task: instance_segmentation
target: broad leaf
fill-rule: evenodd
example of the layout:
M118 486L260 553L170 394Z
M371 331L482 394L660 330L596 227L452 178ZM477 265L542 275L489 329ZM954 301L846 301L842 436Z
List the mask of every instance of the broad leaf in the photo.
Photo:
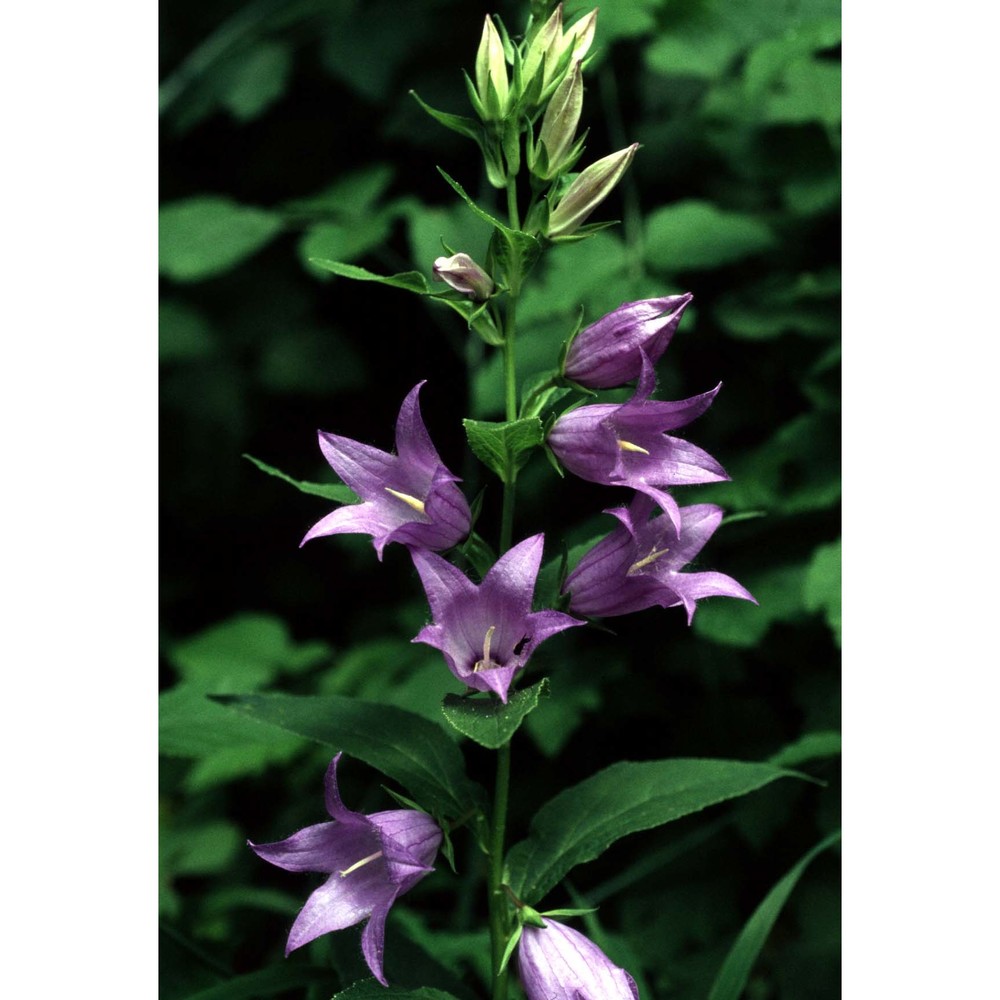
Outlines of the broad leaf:
M322 497L340 503L354 503L359 499L350 488L342 484L325 484L299 481L275 468L244 452L243 457L247 459L263 472L281 479L305 493Z
M540 698L548 696L548 680L544 679L530 687L513 693L505 705L494 697L481 698L474 696L447 695L442 705L443 714L449 723L459 732L488 749L497 749L507 743L520 726L527 715L538 706Z
M708 759L673 759L647 762L619 762L557 795L542 807L531 824L529 837L512 847L508 859L513 891L532 906L542 899L575 865L598 858L613 842L628 834L649 829L755 790L779 778L795 775L772 764Z
M509 483L528 460L533 449L542 444L544 437L542 423L538 417L530 417L515 421L495 423L468 419L463 420L470 447L475 455L501 478L504 483Z
M811 611L823 610L825 619L833 632L839 647L842 633L841 563L842 559L842 542L838 541L819 547L815 551L806 573L803 596L805 607Z
M333 695L305 697L279 694L226 696L215 699L231 708L328 746L364 761L402 785L426 808L440 815L455 817L478 805L481 790L466 777L461 751L440 726L401 708Z
M809 851L771 890L746 924L728 954L709 994L708 1000L739 1000L747 983L750 972L783 906L806 868L817 855L840 840L841 833L837 830Z
M840 732L829 730L806 733L792 743L787 745L770 758L770 763L785 767L794 767L808 761L841 755L842 738Z
M159 263L161 272L178 281L201 280L229 270L260 249L279 233L283 222L276 214L257 207L242 205L228 198L213 196L201 196L164 205L159 212Z

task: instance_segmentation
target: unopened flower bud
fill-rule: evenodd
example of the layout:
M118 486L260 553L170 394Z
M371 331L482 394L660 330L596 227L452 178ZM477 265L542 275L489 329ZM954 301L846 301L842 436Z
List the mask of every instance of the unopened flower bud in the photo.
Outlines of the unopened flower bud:
M603 158L588 166L572 183L550 215L547 235L551 238L570 235L575 232L591 213L608 195L620 180L631 163L639 146L637 142L630 146Z
M484 301L492 294L494 283L488 274L466 253L457 253L450 257L438 257L433 264L434 279L445 282L451 287L477 301Z
M595 38L598 9L595 9L577 21L566 33L565 39L566 45L572 44L572 60L581 60L589 50Z
M553 60L550 54L554 52L556 60L563 47L562 14L563 5L559 3L549 18L530 42L524 55L523 66L523 80L527 85L538 72L544 72L546 63L551 64Z
M486 112L486 120L500 120L504 115L508 101L509 86L503 44L499 34L490 16L487 14L477 55L475 69L478 95Z
M625 970L615 965L601 949L581 933L552 919L546 919L546 927L525 926L518 947L519 976L528 1000L598 1000L639 1000L639 994L632 976Z
M583 87L581 65L576 61L571 71L557 88L546 110L536 150L533 173L541 179L549 180L561 173L568 165L572 157L570 153L582 110L583 100ZM539 161L543 146L545 151L544 161Z
M671 296L625 303L579 332L572 342L566 356L564 374L573 381L592 389L618 387L641 375L643 353L654 366L665 352L692 297L690 293Z

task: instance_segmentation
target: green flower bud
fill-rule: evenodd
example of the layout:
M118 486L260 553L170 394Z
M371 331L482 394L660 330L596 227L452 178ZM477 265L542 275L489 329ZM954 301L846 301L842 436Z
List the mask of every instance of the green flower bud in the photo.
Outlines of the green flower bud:
M475 68L476 86L481 103L485 111L484 121L493 121L502 119L507 109L509 90L508 78L503 43L491 17L487 14L477 55Z
M590 214L607 196L620 180L631 163L640 144L635 143L630 146L603 158L588 166L572 183L550 215L546 236L551 238L572 235Z
M552 14L530 42L524 54L523 71L523 79L526 87L538 71L544 71L549 52L554 48L561 53L562 47L562 4L560 3Z
M557 88L545 112L531 171L542 180L550 180L572 166L572 147L583 104L583 88L581 64L577 60L571 71Z

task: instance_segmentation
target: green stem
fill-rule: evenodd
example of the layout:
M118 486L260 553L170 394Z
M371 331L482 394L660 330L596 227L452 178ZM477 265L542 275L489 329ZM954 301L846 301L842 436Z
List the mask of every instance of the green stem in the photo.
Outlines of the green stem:
M498 749L496 780L490 845L489 892L493 979L492 1000L506 1000L507 994L508 973L506 969L501 972L500 966L509 934L508 905L502 886L505 831L510 779L510 742Z
M508 176L506 189L507 195L508 212L511 229L520 230L520 224L517 203L516 176Z

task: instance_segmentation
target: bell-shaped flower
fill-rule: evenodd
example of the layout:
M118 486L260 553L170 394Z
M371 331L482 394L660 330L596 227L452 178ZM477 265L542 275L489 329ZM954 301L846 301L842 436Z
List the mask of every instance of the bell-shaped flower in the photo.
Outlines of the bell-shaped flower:
M614 964L602 950L583 934L550 918L545 918L545 927L525 925L518 943L518 968L520 981L529 1000L639 1000L638 989L631 975L624 969Z
M565 413L556 420L547 437L548 445L566 469L583 479L601 484L626 486L653 497L670 517L678 534L681 526L678 504L663 487L728 480L728 476L720 464L706 452L688 442L664 433L689 423L707 410L721 387L681 401L659 401L648 399L655 385L655 373L648 359L643 355L641 373L634 397L622 404L596 404L583 406Z
M658 511L651 518L656 504L647 496L638 493L630 506L606 511L619 519L620 525L585 554L566 580L563 589L570 597L570 611L591 617L609 617L629 614L652 606L669 607L684 605L690 625L698 599L714 596L734 597L757 603L749 592L730 576L714 571L681 572L698 554L719 525L724 512L713 504L700 504L680 508L680 536L667 517Z
M553 239L573 234L619 182L631 163L639 146L638 142L590 164L575 178L551 212L547 227L546 235Z
M470 688L481 691L492 691L506 704L510 684L541 642L560 631L584 623L556 610L531 611L532 597L542 555L544 535L538 534L519 543L502 556L477 586L458 569L440 556L418 549L411 549L412 558L423 583L434 620L420 631L414 640L440 649L451 672Z
M566 355L564 370L566 377L584 386L595 389L617 387L641 376L643 353L654 366L663 355L677 329L684 312L693 297L690 293L625 303L579 332L573 340Z
M433 274L434 280L445 282L452 288L477 301L485 301L493 292L494 284L490 276L467 253L457 253L449 257L442 256L435 259L433 265Z
M346 808L340 798L337 781L338 752L329 765L325 779L326 808L333 821L306 827L281 842L249 845L262 859L293 872L321 872L330 875L327 881L312 893L291 928L285 955L324 934L368 920L362 935L362 949L366 961L376 979L386 986L383 965L386 916L395 900L430 872L443 835L431 816L417 810L399 809L365 815Z
M390 454L368 445L323 431L319 432L320 448L332 468L364 502L339 507L318 522L307 532L301 544L317 537L345 533L371 534L379 560L386 545L393 542L438 550L450 548L467 536L471 526L471 513L467 500L455 484L461 480L445 467L431 441L421 416L418 397L424 382L420 382L405 398L396 421L396 454Z

